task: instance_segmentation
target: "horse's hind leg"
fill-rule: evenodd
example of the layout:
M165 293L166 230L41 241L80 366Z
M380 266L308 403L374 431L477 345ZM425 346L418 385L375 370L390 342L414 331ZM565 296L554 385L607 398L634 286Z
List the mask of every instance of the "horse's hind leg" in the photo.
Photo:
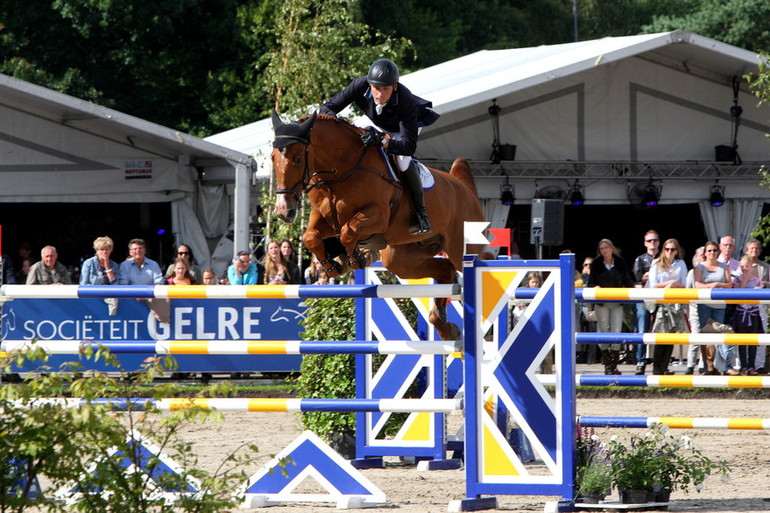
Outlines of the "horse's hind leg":
M447 321L446 309L449 302L448 298L436 298L432 309L429 316L429 320L435 328L442 340L460 340L462 336L460 328L454 323Z

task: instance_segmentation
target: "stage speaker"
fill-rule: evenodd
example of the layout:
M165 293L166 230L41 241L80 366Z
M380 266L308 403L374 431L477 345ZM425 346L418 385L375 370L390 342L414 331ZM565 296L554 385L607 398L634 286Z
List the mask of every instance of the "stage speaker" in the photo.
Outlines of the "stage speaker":
M530 243L534 245L538 244L545 245L560 245L563 243L564 227L564 201L557 199L533 199L531 210L531 220Z

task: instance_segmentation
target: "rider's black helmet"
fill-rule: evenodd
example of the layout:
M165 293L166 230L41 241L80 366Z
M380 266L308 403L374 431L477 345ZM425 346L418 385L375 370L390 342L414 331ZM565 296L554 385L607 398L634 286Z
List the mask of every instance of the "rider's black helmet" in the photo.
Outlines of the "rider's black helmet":
M367 79L370 84L378 86L393 86L397 84L399 79L399 70L395 63L387 59L380 59L373 63L370 68L367 75Z

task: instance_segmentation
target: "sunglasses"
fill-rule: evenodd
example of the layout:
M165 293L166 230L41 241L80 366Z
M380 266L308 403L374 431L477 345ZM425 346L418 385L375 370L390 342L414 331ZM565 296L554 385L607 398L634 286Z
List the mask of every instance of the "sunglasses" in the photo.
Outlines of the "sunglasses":
M648 243L654 242L658 242L660 240L658 239L648 239L644 241Z
M663 249L666 251L676 251L676 248L669 248L667 247Z
M190 252L188 251L180 251L176 254L181 255L190 255Z

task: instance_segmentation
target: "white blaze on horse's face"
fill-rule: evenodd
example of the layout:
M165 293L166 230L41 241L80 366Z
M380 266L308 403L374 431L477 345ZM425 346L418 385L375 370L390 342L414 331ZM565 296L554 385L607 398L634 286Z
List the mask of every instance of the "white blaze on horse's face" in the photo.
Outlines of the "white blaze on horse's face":
M276 190L291 190L291 193L278 193L274 210L276 215L285 222L289 223L293 222L297 214L298 199L302 191L302 179L304 168L304 154L297 149L300 145L294 144L283 148L273 150L272 159L276 180Z

